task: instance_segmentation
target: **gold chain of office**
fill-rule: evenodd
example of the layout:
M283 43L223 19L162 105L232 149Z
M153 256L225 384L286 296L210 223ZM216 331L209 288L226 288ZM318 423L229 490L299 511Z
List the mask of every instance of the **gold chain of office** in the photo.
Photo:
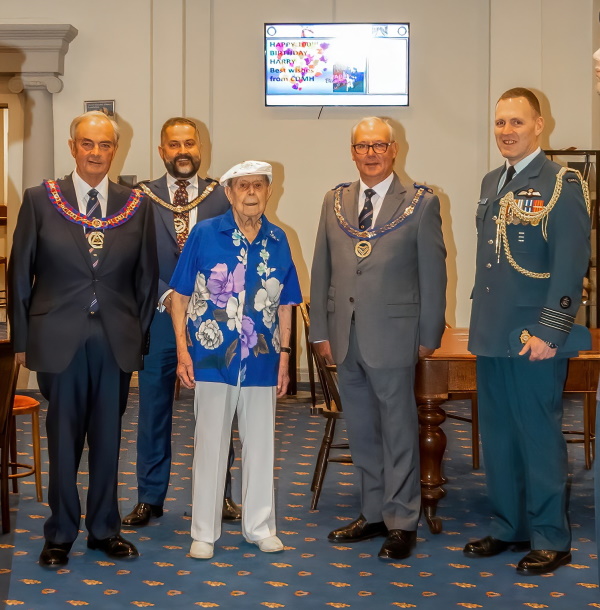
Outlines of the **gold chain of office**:
M423 193L427 190L421 186L417 191L413 199L402 214L391 222L376 229L361 231L349 224L341 212L341 193L343 189L339 188L335 190L334 203L334 211L339 224L347 234L360 239L371 239L388 232L394 229L408 217L412 214Z
M214 189L218 185L218 181L212 181L199 196L184 206L176 206L164 201L158 197L143 183L140 186L144 193L154 201L163 207L173 212L186 212L192 209L202 202Z
M512 192L507 193L500 201L500 210L497 222L496 250L499 258L501 245L503 246L506 258L512 267L518 272L528 277L536 279L547 279L551 276L549 272L543 273L532 272L520 266L513 257L510 248L507 232L507 215L515 216L524 222L536 226L542 222L542 235L547 242L547 230L548 216L557 202L562 192L562 178L568 171L576 174L581 184L588 215L590 214L590 203L589 188L586 180L584 180L580 172L574 169L562 167L557 174L553 193L549 202L538 212L528 212L520 208Z

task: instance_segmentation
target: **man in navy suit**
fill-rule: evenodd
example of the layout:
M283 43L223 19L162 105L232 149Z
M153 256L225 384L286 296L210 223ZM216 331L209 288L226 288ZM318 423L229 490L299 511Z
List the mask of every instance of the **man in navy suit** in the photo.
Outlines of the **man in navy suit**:
M103 550L110 558L123 559L139 555L134 545L121 537L117 490L121 418L126 405L131 373L140 369L150 323L155 309L158 273L153 209L141 191L125 188L109 181L107 175L118 145L118 125L101 112L89 112L73 120L69 145L77 167L70 176L26 190L16 226L9 268L9 313L13 343L19 362L38 372L39 388L49 404L46 422L49 459L48 501L52 513L44 525L45 544L38 562L49 569L64 566L79 529L81 510L77 486L77 471L86 439L89 449L89 483L85 521L88 532L87 548Z
M174 333L170 316L171 306L171 291L169 283L187 236L197 222L223 214L229 209L229 203L221 186L215 181L197 176L201 163L200 138L196 124L191 119L175 117L166 121L161 130L161 143L158 150L168 172L160 178L139 185L153 202L160 272L158 296L158 309L151 326L149 352L145 359L145 368L139 375L140 401L138 426L137 461L138 501L131 513L123 519L123 524L130 526L144 526L153 517L161 517L170 477L172 413L177 361ZM228 470L222 518L229 520L240 519L241 511L231 498L231 478ZM229 465L233 464L233 448L230 447Z

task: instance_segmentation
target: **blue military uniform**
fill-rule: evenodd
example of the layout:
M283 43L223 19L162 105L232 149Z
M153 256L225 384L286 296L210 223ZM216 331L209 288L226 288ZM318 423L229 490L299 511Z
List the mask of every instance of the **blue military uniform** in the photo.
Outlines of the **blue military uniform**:
M531 540L532 549L566 551L570 549L570 532L566 515L567 451L561 430L562 412L562 395L567 369L567 352L561 352L569 335L581 302L582 283L590 257L590 220L580 180L576 174L568 171L556 184L560 166L549 161L541 151L498 193L498 185L504 173L504 165L484 176L476 217L478 235L476 271L470 327L469 350L477 356L477 374L481 431L489 494L494 516L491 536L504 541ZM520 346L519 337L523 330L559 347L555 358L531 362L528 356L517 356ZM497 218L502 219L501 199L511 191L516 209L530 213L531 223L507 212L505 238L498 229Z

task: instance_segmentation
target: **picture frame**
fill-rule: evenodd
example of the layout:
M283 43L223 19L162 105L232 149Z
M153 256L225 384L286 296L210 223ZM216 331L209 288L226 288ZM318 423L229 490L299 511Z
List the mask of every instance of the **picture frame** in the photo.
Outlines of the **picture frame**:
M84 101L84 112L95 111L99 111L105 113L109 117L116 120L115 107L115 100L91 100L89 101Z

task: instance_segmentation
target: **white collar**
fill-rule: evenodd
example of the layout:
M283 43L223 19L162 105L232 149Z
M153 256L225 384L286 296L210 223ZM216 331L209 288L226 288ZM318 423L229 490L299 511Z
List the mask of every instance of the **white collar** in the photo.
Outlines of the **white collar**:
M527 167L536 156L541 152L541 148L539 146L536 150L515 164L514 163L515 173L517 174ZM508 159L505 164L506 170L508 170L509 165Z
M101 182L94 188L85 182L77 172L75 169L72 174L73 182L78 202L85 202L89 192L93 188L98 192L98 199L102 204L102 201L107 202L109 181L107 175L105 175Z
M376 185L372 187L368 187L361 179L360 182L361 195L364 197L364 191L369 188L375 191L379 198L384 198L388 191L391 185L394 178L394 173L392 172L388 177Z
M176 181L181 179L180 178L176 178L167 172L166 176L168 189L171 190L178 188L178 185L176 185ZM198 175L196 174L193 176L184 180L188 180L190 186L198 188Z

